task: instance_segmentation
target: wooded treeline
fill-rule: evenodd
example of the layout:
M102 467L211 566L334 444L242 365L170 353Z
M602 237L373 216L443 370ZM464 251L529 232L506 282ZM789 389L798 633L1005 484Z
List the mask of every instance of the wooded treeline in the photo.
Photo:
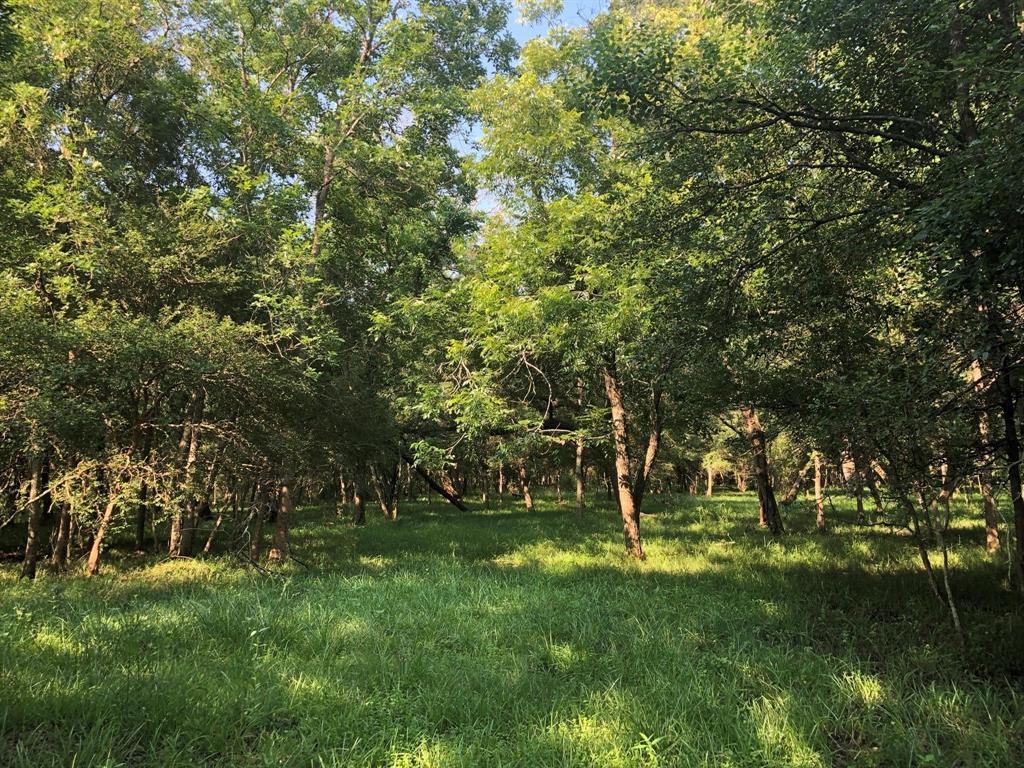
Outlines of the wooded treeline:
M462 507L467 493L497 495L513 485L531 507L530 483L575 484L579 514L594 484L609 479L630 555L643 557L640 510L648 487L709 494L724 475L759 494L762 526L781 536L785 509L802 485L816 485L819 529L828 530L823 477L855 494L865 523L910 528L935 595L957 618L945 560L951 495L970 489L992 553L1003 550L1011 580L1024 582L1024 499L1021 494L1022 356L1024 352L1024 17L1017 2L774 0L759 3L621 1L580 27L558 27L516 52L500 0L187 1L5 0L0 25L0 334L0 460L4 525L24 530L23 575L31 577L44 556L59 570L86 551L86 572L95 574L112 529L132 528L139 544L189 556L214 545L192 541L199 517L230 518L232 531L247 530L255 562L266 508L275 509L269 559L284 560L295 489L361 515L368 498L394 519L402 493L435 492ZM557 3L527 2L526 17L551 15ZM464 149L473 122L482 130L476 152Z

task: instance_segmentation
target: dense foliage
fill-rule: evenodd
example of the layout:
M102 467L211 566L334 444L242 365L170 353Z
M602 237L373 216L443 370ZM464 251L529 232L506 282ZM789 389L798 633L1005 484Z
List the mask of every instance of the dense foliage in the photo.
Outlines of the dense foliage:
M111 538L131 530L136 544L185 558L224 549L262 570L264 523L274 523L269 563L289 559L289 518L298 497L349 508L358 525L370 493L390 520L404 496L435 492L459 507L513 490L533 509L532 488L575 482L577 515L585 514L587 487L605 483L619 511L627 553L642 560L641 509L650 490L713 494L717 482L757 489L761 526L783 537L787 507L814 476L816 528L830 531L825 487L854 496L861 524L909 531L931 592L964 643L947 538L955 514L984 521L987 554L1008 566L993 591L1024 586L1024 508L1020 469L1024 392L1024 14L1004 0L768 0L764 2L620 0L581 27L555 26L516 53L502 0L287 0L4 0L0 13L0 472L3 527L22 532L21 575L32 579L44 557L60 573L86 555L85 571L95 576ZM524 3L528 18L557 18L557 3ZM976 488L980 503L955 507L950 498ZM476 151L464 151L472 126L480 126Z

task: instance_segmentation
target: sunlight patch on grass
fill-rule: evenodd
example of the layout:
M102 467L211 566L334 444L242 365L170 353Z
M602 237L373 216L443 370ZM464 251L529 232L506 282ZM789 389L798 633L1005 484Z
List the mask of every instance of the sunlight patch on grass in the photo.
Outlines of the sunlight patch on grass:
M566 758L580 760L588 764L611 767L628 765L627 748L622 745L624 724L602 710L598 716L581 713L570 719L552 724L547 734L563 753Z
M85 653L85 646L81 641L69 635L67 630L44 627L37 630L33 638L38 651L42 653L60 654L64 656L77 657Z
M857 671L848 671L840 676L833 676L840 695L846 698L858 708L874 709L880 707L884 703L886 695L885 688L881 680L876 676Z
M204 561L185 558L181 558L157 563L141 571L140 576L144 581L156 581L163 585L170 583L178 583L196 580L207 579L215 575L220 575L216 566L208 561Z
M394 754L388 764L392 768L448 768L454 765L459 765L463 762L457 759L457 755L448 745L436 741L430 742L423 740L411 751L401 751Z
M821 754L811 746L805 734L797 727L791 714L793 699L787 694L778 694L770 696L762 696L750 703L747 714L753 725L760 748L767 765L788 766L795 768L825 768L826 764Z
M100 579L41 577L35 584L15 583L10 566L0 572L0 765L22 768L52 765L235 766L591 766L732 768L927 765L997 768L1021 764L1024 747L1024 705L1012 679L1017 647L998 638L1022 636L1022 619L993 588L1006 568L986 558L979 526L950 541L956 555L952 576L975 644L999 673L971 672L972 658L958 664L945 616L936 610L909 537L852 525L852 505L840 499L832 534L819 536L805 510L787 510L787 534L780 542L758 529L754 495L719 494L712 500L651 496L655 516L643 519L647 562L636 563L624 556L616 509L595 504L579 522L570 508L544 503L530 516L518 508L468 514L407 504L397 525L376 518L358 528L298 512L293 543L295 555L313 566L281 568L282 578L247 569L230 556L153 563L133 554L111 558Z

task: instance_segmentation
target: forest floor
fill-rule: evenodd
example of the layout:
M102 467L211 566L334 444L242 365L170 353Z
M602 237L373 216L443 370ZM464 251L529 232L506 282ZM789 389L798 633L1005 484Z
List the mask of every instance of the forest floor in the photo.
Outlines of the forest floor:
M359 529L306 510L293 525L293 552L300 559L273 576L254 571L225 556L169 562L114 547L99 579L43 575L33 584L16 582L17 564L0 565L0 766L158 766L1018 766L1024 764L1024 612L1018 599L1005 590L1005 561L984 555L980 526L953 530L952 577L969 637L967 657L961 657L920 570L913 542L905 532L853 526L848 500L838 501L829 535L813 533L813 513L803 500L786 511L790 533L776 541L757 528L754 495L720 494L711 499L651 497L643 523L647 562L625 560L615 513L606 502L577 522L570 507L545 498L531 515L514 505L463 514L441 505L405 504L396 524L376 517Z

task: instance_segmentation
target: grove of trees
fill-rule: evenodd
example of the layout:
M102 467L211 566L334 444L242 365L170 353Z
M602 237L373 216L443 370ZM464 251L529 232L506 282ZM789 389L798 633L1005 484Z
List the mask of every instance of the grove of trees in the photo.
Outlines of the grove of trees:
M580 27L559 26L519 49L507 31L509 9L502 0L3 0L0 23L0 524L23 531L22 576L80 567L96 576L115 533L173 557L196 557L225 547L256 567L288 559L290 513L302 501L361 523L368 503L393 520L407 494L433 493L466 510L513 491L532 508L531 486L576 490L575 514L585 515L590 496L608 493L618 505L627 555L644 558L641 509L653 491L713 494L718 482L756 490L765 531L785 537L787 509L803 488L816 488L817 529L830 531L823 485L844 486L857 500L861 523L909 530L935 598L960 629L946 543L954 494L971 493L991 557L1005 561L1008 583L1024 589L1024 503L1021 466L1024 377L1024 10L1015 0L616 0ZM523 2L526 18L555 18L557 2ZM206 516L217 522L204 541L196 533Z

